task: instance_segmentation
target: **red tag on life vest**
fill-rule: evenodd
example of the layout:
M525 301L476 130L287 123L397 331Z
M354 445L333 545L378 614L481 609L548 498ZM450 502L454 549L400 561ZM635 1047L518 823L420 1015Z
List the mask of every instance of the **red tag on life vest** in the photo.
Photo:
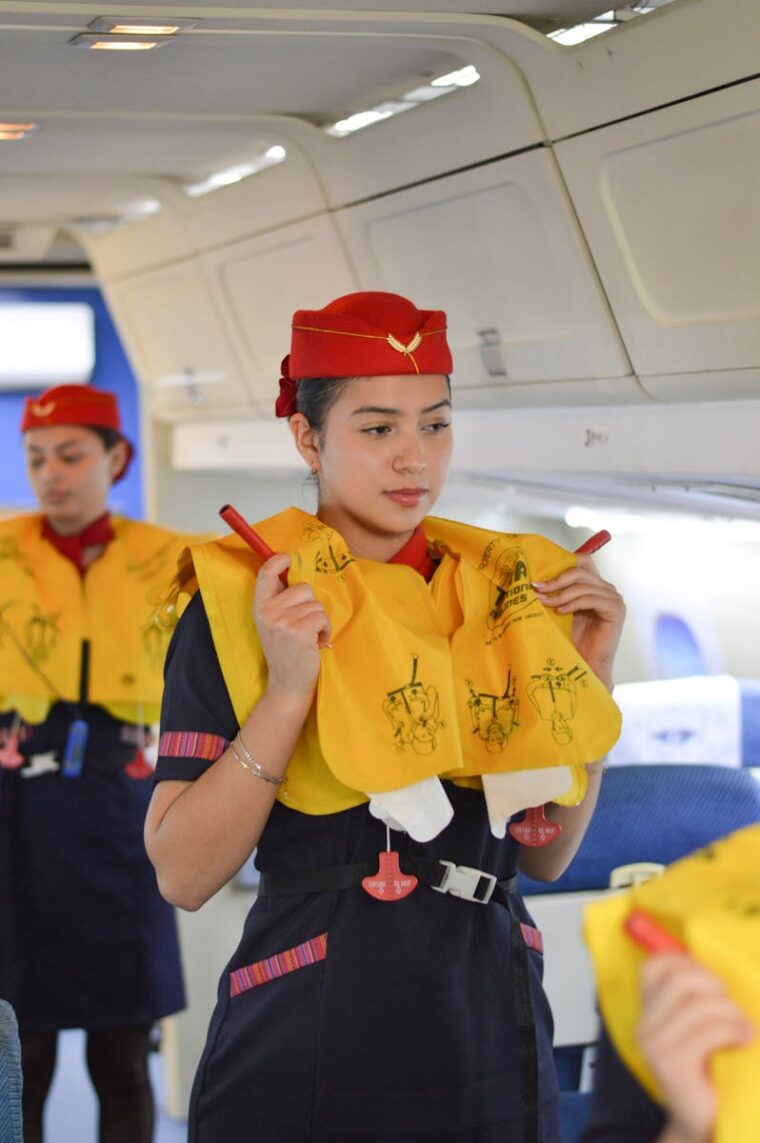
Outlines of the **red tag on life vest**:
M510 835L524 845L532 847L539 847L549 844L558 837L561 832L561 827L559 823L546 821L543 805L526 809L524 821L508 825Z
M134 780L145 780L152 777L154 772L151 766L145 761L143 749L137 749L135 756L124 768L126 773Z
M11 733L4 744L0 749L0 767L7 769L19 769L24 762L24 757L18 750L18 734Z
M416 877L402 872L399 865L399 855L397 851L382 851L379 855L379 869L377 874L362 878L362 885L365 891L372 897L381 901L397 901L411 894L419 883Z

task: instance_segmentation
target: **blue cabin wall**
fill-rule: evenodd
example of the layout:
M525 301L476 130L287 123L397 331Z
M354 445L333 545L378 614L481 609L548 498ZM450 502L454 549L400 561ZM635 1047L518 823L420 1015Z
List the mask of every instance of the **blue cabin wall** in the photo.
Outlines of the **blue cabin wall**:
M144 518L144 499L139 434L140 419L138 386L101 292L93 287L75 288L0 288L0 305L12 302L83 302L91 306L95 317L95 366L91 380L92 386L113 391L118 397L125 434L135 446L137 454L126 477L113 487L110 503L112 511L135 518ZM37 507L26 478L24 455L19 429L24 399L29 392L1 392L0 397L0 439L2 450L2 464L0 468L0 509L28 511Z

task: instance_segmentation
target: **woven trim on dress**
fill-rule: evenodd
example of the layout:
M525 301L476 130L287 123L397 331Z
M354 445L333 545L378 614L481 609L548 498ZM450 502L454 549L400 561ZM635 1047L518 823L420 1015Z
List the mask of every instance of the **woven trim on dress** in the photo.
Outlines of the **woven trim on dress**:
M323 933L295 947L231 972L229 976L230 996L235 997L253 988L325 959L327 948L327 933Z
M198 758L210 761L214 761L222 755L230 745L230 740L220 736L208 733L188 731L169 731L163 733L160 737L158 749L158 756L169 757Z
M538 952L543 954L544 950L542 934L537 928L521 923L520 927L526 946Z

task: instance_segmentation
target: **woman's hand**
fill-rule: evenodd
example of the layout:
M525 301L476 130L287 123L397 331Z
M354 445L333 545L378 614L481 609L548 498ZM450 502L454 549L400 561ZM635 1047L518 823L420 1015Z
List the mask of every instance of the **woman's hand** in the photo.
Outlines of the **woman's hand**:
M323 606L316 598L310 585L301 583L285 588L279 578L280 573L289 567L290 560L286 553L278 553L264 563L258 573L254 601L254 617L268 667L268 693L312 699L320 668L320 647L330 644L330 623Z
M572 613L573 617L572 637L574 645L598 677L611 689L612 685L612 670L625 616L625 603L614 586L601 578L590 556L579 555L575 566L549 581L532 583L537 597L545 606L553 608L560 614Z
M742 1012L727 995L722 981L683 953L658 953L649 957L643 966L641 978L643 1013L637 1031L639 1044L663 1093L670 1117L669 1129L663 1138L681 1143L708 1143L712 1139L716 1113L716 1099L709 1072L710 1057L717 1049L742 1046L754 1038L754 1029Z

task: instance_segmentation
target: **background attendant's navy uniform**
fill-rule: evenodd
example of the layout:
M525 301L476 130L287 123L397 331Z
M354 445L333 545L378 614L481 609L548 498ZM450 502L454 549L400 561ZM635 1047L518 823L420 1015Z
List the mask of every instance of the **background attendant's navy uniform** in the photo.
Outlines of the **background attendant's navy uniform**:
M0 994L14 1005L23 1030L50 1030L71 1027L95 1028L147 1024L184 1006L184 998L174 911L158 894L154 871L145 853L142 831L153 782L130 777L125 768L135 757L137 727L117 721L100 706L78 704L75 715L70 704L56 703L41 726L25 726L19 751L27 757L51 754L62 759L71 720L82 715L90 728L81 776L64 778L58 769L34 775L36 767L0 771L0 813L7 870L0 878L2 925L12 950L5 965L0 957ZM10 728L13 716L0 715L0 727Z
M391 905L374 900L359 886L344 891L259 898L250 912L241 942L221 980L218 1001L193 1093L190 1143L486 1143L523 1143L523 1113L512 965L510 912L495 901L485 905L456 899L420 884L410 896ZM238 730L199 593L181 618L167 658L158 779L194 780L219 757ZM376 861L386 839L385 827L370 816L366 805L333 814L307 816L276 802L258 845L257 864L263 872ZM422 846L395 832L391 843L402 852L414 852L490 871L502 879L514 872L518 846L511 838L499 842L490 834L483 793L445 783L455 811L452 823L431 842ZM552 1017L541 987L541 955L529 948L530 982L538 1048L541 1143L558 1143L558 1095L551 1054ZM531 922L519 900L516 906L528 926Z

